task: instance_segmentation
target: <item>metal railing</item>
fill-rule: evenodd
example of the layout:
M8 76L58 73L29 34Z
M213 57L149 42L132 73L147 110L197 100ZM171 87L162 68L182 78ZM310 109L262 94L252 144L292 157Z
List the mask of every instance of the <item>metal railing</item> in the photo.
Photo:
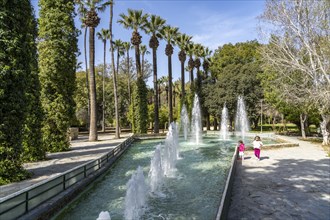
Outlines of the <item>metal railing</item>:
M79 166L68 171L60 175L32 186L20 191L13 194L0 199L0 219L15 219L27 213L31 210L39 205L71 187L72 186L95 172L103 167L110 162L111 163L115 162L115 158L119 157L133 141L135 139L131 136L117 146L109 152L100 157L99 158Z

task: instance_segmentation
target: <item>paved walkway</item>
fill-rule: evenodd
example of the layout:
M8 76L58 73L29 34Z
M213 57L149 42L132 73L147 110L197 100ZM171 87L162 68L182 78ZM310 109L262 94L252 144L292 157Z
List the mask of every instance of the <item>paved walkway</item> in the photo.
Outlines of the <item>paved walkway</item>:
M278 136L281 138L294 143L299 143L299 147L295 147L265 150L261 150L261 160L258 161L254 158L253 151L248 151L245 160L238 164L234 182L232 199L228 219L231 220L256 220L260 219L265 220L277 219L322 220L330 220L330 159L323 150L320 145L313 144L305 141L301 141L294 137Z
M48 178L58 175L75 167L83 164L95 159L108 152L120 143L127 139L131 134L127 133L121 133L121 139L114 139L114 134L99 134L98 137L99 141L93 142L89 142L87 136L79 135L78 140L71 141L71 150L66 152L52 153L47 154L47 160L38 162L27 163L23 165L27 170L33 173L32 178L27 180L23 181L2 186L0 186L0 198L4 197L18 191L40 182Z

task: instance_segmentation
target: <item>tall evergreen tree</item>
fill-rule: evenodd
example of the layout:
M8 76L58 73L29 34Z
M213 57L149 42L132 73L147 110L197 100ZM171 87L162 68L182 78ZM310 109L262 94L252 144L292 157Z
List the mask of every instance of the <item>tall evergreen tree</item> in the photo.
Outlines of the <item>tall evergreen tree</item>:
M31 72L29 75L27 86L27 90L26 94L28 99L27 104L27 116L24 127L23 136L23 154L22 156L25 161L32 161L41 160L45 159L46 155L46 150L43 144L42 137L42 125L43 115L40 97L40 90L41 90L38 72L37 47L35 39L37 38L37 23L33 12L31 10L31 21L29 22L31 34L31 41L29 42L31 45Z
M29 79L31 72L36 71L35 66L35 32L34 19L31 6L29 1L1 1L0 4L0 86L0 176L0 185L15 181L19 181L27 177L28 173L23 169L21 157L22 150L23 128L26 117L26 111L29 109L27 104L30 99L28 97Z
M71 121L74 115L74 110L75 104L73 98L75 87L76 55L78 50L77 45L77 30L74 25L74 2L66 0L40 0L39 4L40 8L39 33L40 43L38 44L40 77L41 85L41 95L42 105L45 112L45 118L43 126L43 132L45 144L48 150L54 152L66 150L69 148L69 142L67 136L68 129Z

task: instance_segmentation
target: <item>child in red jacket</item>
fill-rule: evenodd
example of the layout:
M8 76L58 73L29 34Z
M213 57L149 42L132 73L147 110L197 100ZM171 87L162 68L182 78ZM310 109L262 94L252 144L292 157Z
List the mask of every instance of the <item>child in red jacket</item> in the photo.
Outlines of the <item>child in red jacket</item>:
M239 139L238 143L237 147L238 145L239 155L239 159L240 159L244 160L244 156L245 146L242 140L240 140Z

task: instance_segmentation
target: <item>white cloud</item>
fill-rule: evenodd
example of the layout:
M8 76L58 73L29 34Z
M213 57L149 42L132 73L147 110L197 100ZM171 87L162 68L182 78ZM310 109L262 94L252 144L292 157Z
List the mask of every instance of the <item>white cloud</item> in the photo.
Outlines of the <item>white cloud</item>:
M214 50L226 43L233 43L256 39L257 35L255 31L256 22L256 18L257 14L253 15L240 15L236 13L224 14L214 13L216 12L211 13L208 11L203 13L199 11L199 15L200 19L196 26L195 34L193 34L193 42L200 43Z

